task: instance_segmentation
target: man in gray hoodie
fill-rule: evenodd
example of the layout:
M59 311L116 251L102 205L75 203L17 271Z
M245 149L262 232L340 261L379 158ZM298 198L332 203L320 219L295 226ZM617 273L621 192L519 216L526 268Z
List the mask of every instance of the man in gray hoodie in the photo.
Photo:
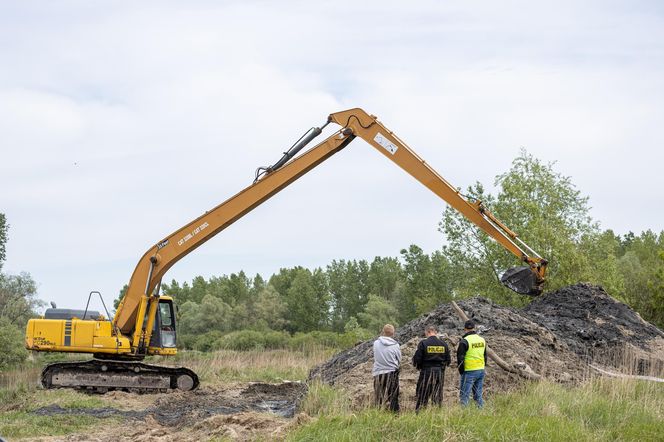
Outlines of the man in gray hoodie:
M398 412L400 408L399 405L399 371L401 359L401 352L399 344L393 337L395 333L394 325L386 324L383 328L382 334L373 344L374 363L372 371L376 406L382 407L387 405L391 411Z

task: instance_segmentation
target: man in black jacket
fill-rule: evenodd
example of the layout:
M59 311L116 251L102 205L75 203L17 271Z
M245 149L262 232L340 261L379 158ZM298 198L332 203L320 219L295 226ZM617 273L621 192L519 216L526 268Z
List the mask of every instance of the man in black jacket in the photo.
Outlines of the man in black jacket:
M420 372L416 388L417 401L416 406L417 412L422 407L427 405L430 398L435 405L442 405L442 394L444 379L444 373L445 367L449 366L451 362L448 345L437 336L438 331L435 325L428 325L425 329L426 338L419 343L415 354L413 357L413 364Z

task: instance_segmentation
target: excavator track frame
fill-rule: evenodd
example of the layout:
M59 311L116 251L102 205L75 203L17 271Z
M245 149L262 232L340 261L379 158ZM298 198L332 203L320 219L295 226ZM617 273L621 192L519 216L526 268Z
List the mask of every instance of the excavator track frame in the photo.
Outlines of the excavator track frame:
M45 389L62 388L71 388L91 392L104 393L109 391L118 390L140 393L158 393L178 390L183 391L195 390L199 385L199 378L192 370L182 367L173 367L147 364L140 362L109 360L98 360L94 359L89 361L63 362L50 364L43 369L41 377L41 384Z

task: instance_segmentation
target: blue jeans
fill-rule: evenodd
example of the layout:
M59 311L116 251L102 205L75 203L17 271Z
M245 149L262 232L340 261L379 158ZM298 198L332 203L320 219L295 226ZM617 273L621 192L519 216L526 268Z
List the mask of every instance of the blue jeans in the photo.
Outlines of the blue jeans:
M480 370L467 371L461 374L460 389L460 396L461 404L464 406L468 405L471 389L473 393L473 398L477 403L478 407L482 407L484 404L482 397L483 384L485 372L483 369Z

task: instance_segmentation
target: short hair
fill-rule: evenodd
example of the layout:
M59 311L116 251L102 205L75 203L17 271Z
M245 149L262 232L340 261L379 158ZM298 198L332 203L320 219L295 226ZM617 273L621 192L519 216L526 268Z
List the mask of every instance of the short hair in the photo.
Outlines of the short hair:
M432 324L430 324L425 327L425 332L432 332L437 334L438 332L437 326Z
M476 325L474 321L473 320L469 320L465 322L464 327L466 329L470 330L474 329Z
M394 336L395 331L395 327L394 326L390 324L385 324L387 325L384 325L382 332L384 336L390 336L388 337Z

